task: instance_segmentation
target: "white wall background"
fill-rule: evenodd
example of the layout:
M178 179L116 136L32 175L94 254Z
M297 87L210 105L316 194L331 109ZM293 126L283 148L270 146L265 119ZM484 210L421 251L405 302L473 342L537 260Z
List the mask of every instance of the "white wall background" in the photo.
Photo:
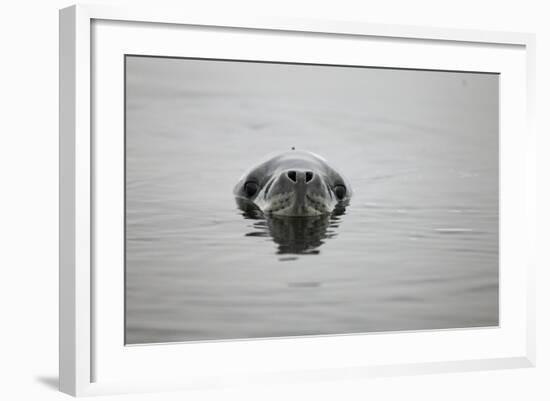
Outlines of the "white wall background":
M57 339L58 183L58 15L58 9L70 5L72 1L54 0L11 1L0 2L0 255L0 399L56 400L69 397L57 392ZM238 13L365 21L370 22L532 32L537 33L537 113L539 180L538 206L539 238L536 247L538 258L538 367L530 369L374 379L357 382L331 382L271 388L245 388L199 393L105 397L109 399L155 400L183 398L197 400L234 399L253 400L310 399L332 400L387 399L457 400L484 399L514 400L519 399L550 400L548 381L550 377L550 316L548 312L550 280L548 246L550 214L543 206L550 204L550 173L548 109L550 105L549 78L546 73L550 70L550 26L544 1L461 0L457 1L417 0L354 1L346 0L327 2L305 0L233 1L175 1L157 0L149 2L160 8L174 3L187 8L191 14L195 9L219 13ZM138 3L127 0L97 1L97 3L123 4Z

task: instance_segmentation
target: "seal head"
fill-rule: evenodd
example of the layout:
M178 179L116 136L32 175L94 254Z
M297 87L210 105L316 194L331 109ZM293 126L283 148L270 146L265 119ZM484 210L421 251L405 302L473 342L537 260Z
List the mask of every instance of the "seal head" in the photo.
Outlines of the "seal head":
M238 205L244 210L249 212L255 208L268 215L287 216L318 216L332 213L339 206L343 206L348 203L352 193L351 188L346 179L326 162L323 158L310 152L292 150L272 157L247 172L239 181L234 188L234 192Z

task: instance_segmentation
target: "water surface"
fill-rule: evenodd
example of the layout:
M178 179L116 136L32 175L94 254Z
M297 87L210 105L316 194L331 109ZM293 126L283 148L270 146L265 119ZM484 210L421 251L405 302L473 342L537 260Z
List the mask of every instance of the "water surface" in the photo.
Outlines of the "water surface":
M498 75L289 65L133 57L126 58L126 340L127 344L203 340L490 326L498 325ZM271 152L288 150L293 147L321 154L350 180L355 194L344 214L307 220L263 219L245 215L236 206L231 190L244 171Z

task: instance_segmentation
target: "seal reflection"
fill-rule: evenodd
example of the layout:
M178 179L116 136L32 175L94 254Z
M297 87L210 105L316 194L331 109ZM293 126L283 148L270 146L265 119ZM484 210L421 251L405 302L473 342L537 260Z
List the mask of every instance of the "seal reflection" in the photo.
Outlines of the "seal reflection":
M316 255L320 253L320 247L328 240L336 237L338 228L342 217L345 213L345 204L337 206L332 213L318 216L297 217L270 215L265 214L251 202L238 202L239 208L244 218L248 220L253 220L252 226L253 231L246 233L245 236L250 237L261 237L270 238L277 246L277 250L276 254L283 255Z

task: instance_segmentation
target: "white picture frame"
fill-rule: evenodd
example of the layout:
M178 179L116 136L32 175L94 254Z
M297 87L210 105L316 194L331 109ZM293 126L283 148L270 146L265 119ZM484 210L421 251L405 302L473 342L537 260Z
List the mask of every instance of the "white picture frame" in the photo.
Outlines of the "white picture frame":
M532 127L535 38L532 34L382 25L353 22L257 18L252 20L194 14L185 10L166 11L154 8L113 8L106 6L79 5L60 10L60 373L60 390L74 396L112 393L212 387L249 383L301 381L374 376L535 366L534 310L534 262L531 250L535 240L535 135ZM106 218L104 202L120 203L117 195L103 198L97 194L121 184L115 179L104 185L99 159L109 159L114 167L121 154L107 142L95 142L93 132L105 122L118 130L121 100L118 95L108 109L114 114L110 117L102 111L106 107L96 99L105 95L101 85L106 83L120 94L123 89L118 83L123 71L111 66L119 66L119 56L132 50L146 54L172 55L176 41L165 38L185 33L186 27L201 27L199 34L230 35L237 33L243 42L240 47L224 49L221 58L255 57L261 59L278 60L276 43L294 36L304 41L337 39L351 43L366 41L384 41L384 46L399 45L403 52L385 53L382 46L372 43L373 65L404 68L410 65L402 60L412 50L420 54L409 68L491 71L502 73L501 112L501 158L501 211L506 218L501 234L501 263L506 266L501 278L501 326L495 329L452 330L435 332L340 336L219 342L210 344L145 346L125 348L118 331L121 317L119 275L97 274L106 260L119 250L106 251L101 246ZM246 40L255 36L275 45L252 57ZM370 349L368 357L362 352L338 354L341 349ZM332 56L353 64L349 51ZM276 358L288 354L304 356L299 363L291 358ZM399 344L405 344L415 352L400 351ZM295 54L300 58L300 40L296 40ZM181 355L186 355L186 365L180 367ZM444 355L437 348L454 348ZM117 235L108 240L120 246ZM424 345L433 345L433 350L421 349ZM120 267L115 256L113 265ZM261 354L263 362L254 358ZM118 214L112 220L120 222ZM113 306L108 312L106 303Z

